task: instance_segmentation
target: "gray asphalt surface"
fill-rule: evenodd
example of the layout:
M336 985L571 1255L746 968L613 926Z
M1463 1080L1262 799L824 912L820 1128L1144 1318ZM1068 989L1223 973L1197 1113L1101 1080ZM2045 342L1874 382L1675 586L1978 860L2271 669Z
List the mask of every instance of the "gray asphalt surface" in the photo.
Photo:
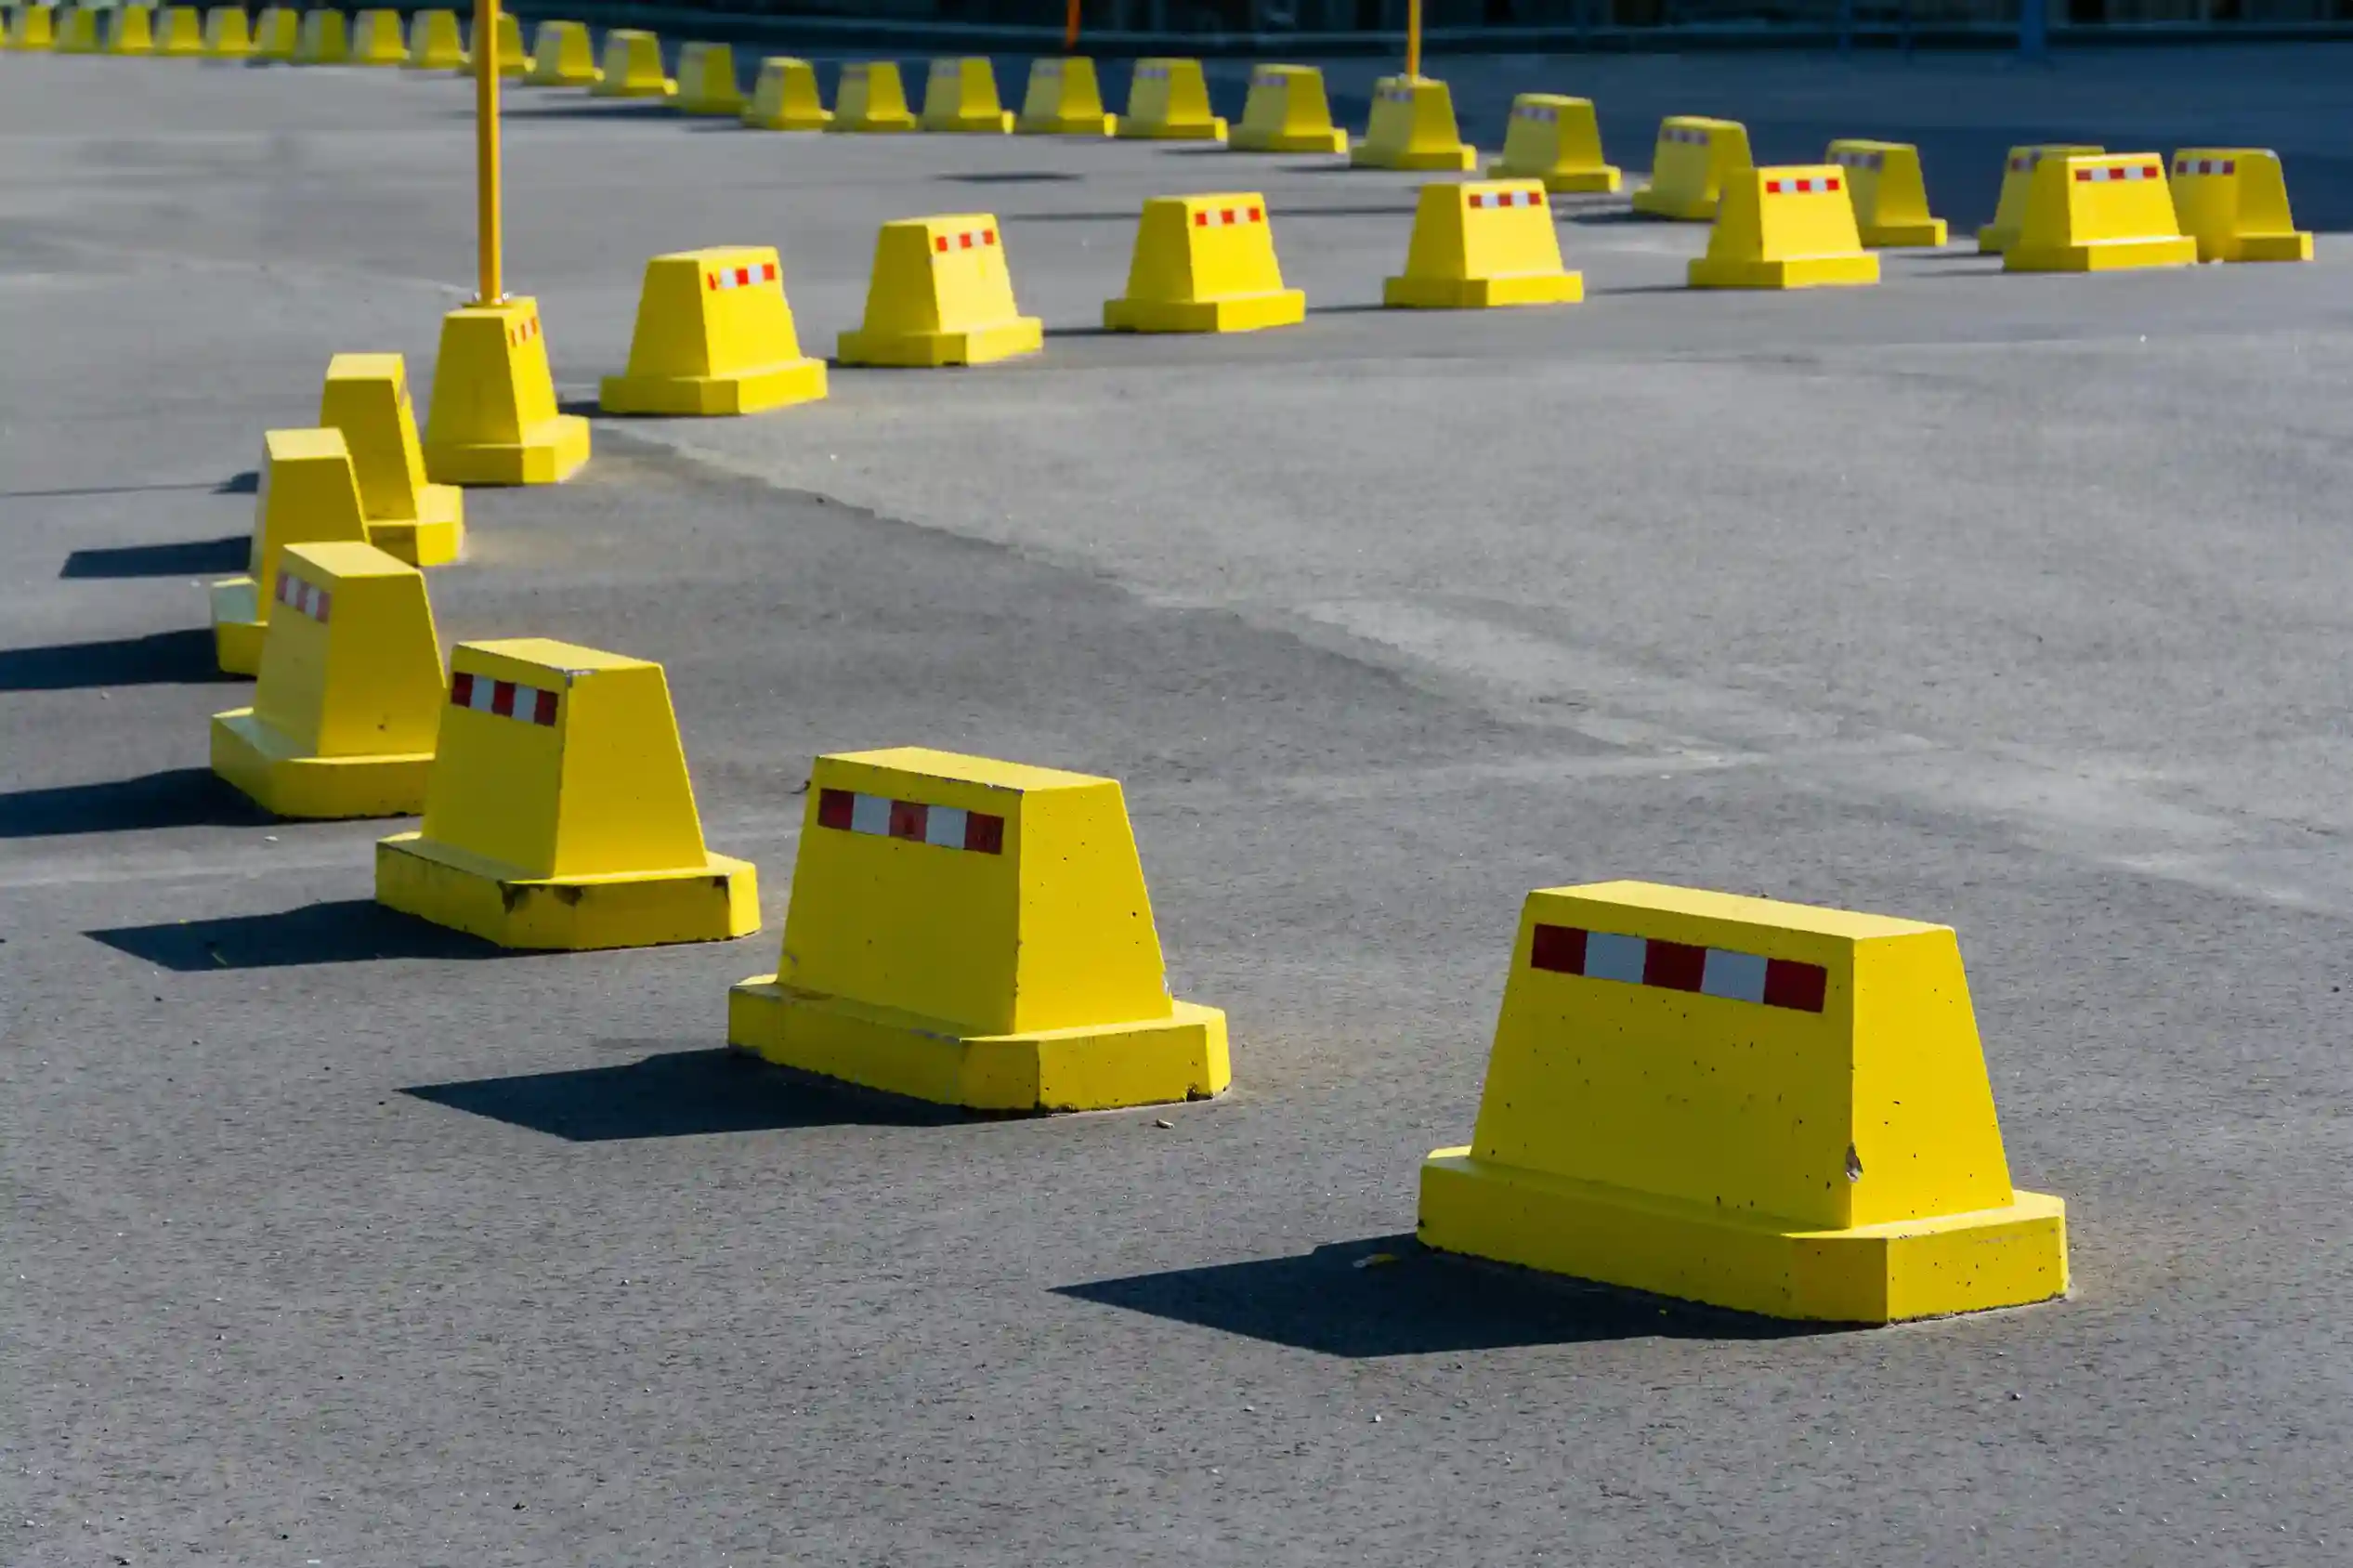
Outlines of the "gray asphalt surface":
M468 86L408 75L0 57L0 1168L9 1201L0 1320L0 1560L11 1563L2326 1564L2347 1553L2353 1072L2345 1048L2353 866L2346 498L2353 250L2326 231L2316 265L2087 279L2007 278L1967 251L1896 255L1876 291L1702 297L1676 286L1704 236L1578 201L1562 232L1591 297L1564 311L1402 317L1368 308L1403 257L1416 179L1174 147L765 136L571 97L518 96L511 125L511 279L539 296L567 396L622 363L644 256L704 243L778 242L808 346L854 323L877 223L931 210L999 212L1023 300L1056 331L1042 359L971 373L837 372L830 402L742 423L599 422L595 464L563 489L470 495L468 558L431 578L444 638L549 633L665 662L712 847L759 861L769 929L739 944L614 955L511 958L373 909L367 824L269 825L207 781L204 719L249 689L210 675L202 581L241 564L262 430L309 422L332 351L401 348L423 400L439 315L470 289ZM1872 1332L1813 1333L1427 1258L1410 1246L1418 1158L1468 1135L1519 898L1530 887L1629 875L1950 921L1960 930L2017 1180L2071 1201L2076 1294L2063 1305ZM723 1055L725 987L774 962L810 755L901 742L970 749L1125 779L1178 994L1230 1010L1235 1091L1168 1112L976 1122L804 1088ZM1530 85L1592 93L1629 168L1666 110L1746 112L1764 158L1806 156L1830 133L1916 137L1956 229L1984 218L2008 140L2277 144L2308 224L2353 222L2343 51L2306 48L2081 58L2033 73L1991 58L1458 62L1474 129ZM1149 193L1261 189L1310 322L1250 339L1142 342L1091 333Z

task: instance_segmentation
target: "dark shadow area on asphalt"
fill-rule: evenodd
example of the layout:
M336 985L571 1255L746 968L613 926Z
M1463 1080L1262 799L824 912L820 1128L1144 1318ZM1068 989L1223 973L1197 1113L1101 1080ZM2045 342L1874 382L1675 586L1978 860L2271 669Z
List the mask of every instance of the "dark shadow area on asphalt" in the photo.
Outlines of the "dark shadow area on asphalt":
M248 568L252 544L250 536L242 533L220 539L78 550L72 552L59 573L60 579L119 579L239 573Z
M269 913L87 931L90 938L163 969L186 973L347 963L402 959L476 960L511 956L491 943L394 911L371 900L346 900Z
M933 177L942 181L977 185L1010 185L1057 182L1073 182L1084 179L1082 175L1058 171L987 171L982 172L940 174Z
M0 499L35 499L107 496L152 493L204 491L215 494L249 494L257 492L258 472L249 470L216 483L203 482L107 486L72 487L55 489L0 491Z
M1310 1254L1166 1272L1056 1287L1060 1295L1329 1355L1351 1359L1652 1338L1739 1340L1780 1339L1838 1330L1732 1313L1595 1284L1433 1253L1407 1235L1322 1246Z
M575 1143L595 1143L850 1125L919 1126L949 1124L967 1118L950 1108L859 1092L779 1069L725 1049L659 1052L635 1061L602 1066L405 1088L403 1094Z
M205 768L169 770L132 778L0 793L0 840L199 826L256 826L276 820Z
M680 124L683 118L668 100L615 98L506 108L503 114L512 119L575 119L606 118L626 120L661 120ZM452 118L473 118L470 111Z
M221 683L240 679L218 670L213 634L207 629L190 629L115 640L0 649L0 691L61 690L138 685Z

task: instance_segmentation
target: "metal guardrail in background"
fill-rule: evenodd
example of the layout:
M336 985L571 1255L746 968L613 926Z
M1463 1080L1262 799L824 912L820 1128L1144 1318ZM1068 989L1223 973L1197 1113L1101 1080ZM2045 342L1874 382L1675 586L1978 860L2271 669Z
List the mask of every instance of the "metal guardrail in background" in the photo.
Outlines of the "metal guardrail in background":
M2034 55L2043 46L2353 36L2353 0L1425 0L1425 38L1448 50L1601 49L1906 45L2015 47ZM1066 0L698 0L672 5L637 0L529 1L514 8L527 18L556 14L599 24L705 31L742 38L854 43L918 40L1022 49L1059 50ZM1277 47L1304 54L1398 53L1404 46L1407 0L1083 0L1082 48L1110 57L1174 47L1192 54L1249 54Z

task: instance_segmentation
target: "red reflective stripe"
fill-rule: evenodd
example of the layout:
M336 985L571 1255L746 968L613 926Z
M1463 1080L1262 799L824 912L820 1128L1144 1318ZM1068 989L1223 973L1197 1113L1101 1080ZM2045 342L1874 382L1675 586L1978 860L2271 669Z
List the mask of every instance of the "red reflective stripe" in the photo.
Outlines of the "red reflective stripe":
M1774 959L1768 961L1763 999L1765 1005L1818 1013L1824 1011L1826 989L1826 972L1822 966L1786 960Z
M1642 977L1643 985L1689 992L1700 991L1704 979L1706 947L1673 943L1654 938L1647 941Z
M855 803L854 791L835 789L826 789L819 791L817 820L820 826L847 831L852 826Z
M1536 969L1578 975L1584 973L1587 932L1580 928L1538 924L1534 930L1530 964Z
M925 838L928 810L924 804L894 799L890 807L888 833L893 838L921 842Z
M499 716L512 717L516 697L516 682L501 680L494 683L491 709L491 712Z
M1004 819L998 816L969 811L966 819L964 848L969 851L996 855L1002 853Z
M471 707L475 677L472 673L460 672L453 674L451 685L451 704L459 706Z
M935 251L945 254L949 248L949 242L948 236L937 236L935 240Z
M555 691L542 689L537 692L532 718L534 723L541 725L553 726L556 720L557 699Z

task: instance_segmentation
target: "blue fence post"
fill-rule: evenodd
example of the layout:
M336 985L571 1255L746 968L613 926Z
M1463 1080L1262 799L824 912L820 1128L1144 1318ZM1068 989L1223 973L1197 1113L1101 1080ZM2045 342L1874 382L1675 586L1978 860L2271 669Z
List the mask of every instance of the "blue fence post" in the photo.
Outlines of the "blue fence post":
M2024 59L2039 61L2046 58L2047 47L2046 0L2020 0L2019 33L2019 52Z

